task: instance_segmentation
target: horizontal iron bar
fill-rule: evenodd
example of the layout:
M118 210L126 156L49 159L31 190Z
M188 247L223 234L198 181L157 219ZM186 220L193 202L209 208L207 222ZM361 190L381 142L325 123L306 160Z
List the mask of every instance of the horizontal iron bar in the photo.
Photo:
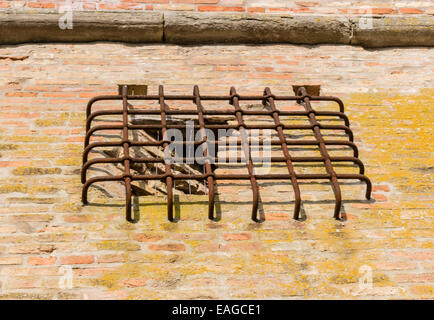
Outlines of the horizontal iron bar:
M87 161L88 155L90 151L94 148L99 147L121 147L125 143L129 143L131 147L138 146L158 146L162 145L165 141L161 140L160 141L150 142L119 141L113 142L104 141L102 142L95 142L90 144L84 149L83 156L83 164ZM343 146L347 146L353 149L354 157L358 157L358 148L353 142L344 140L329 140L324 142L327 145ZM296 146L308 146L313 145L317 146L319 144L318 141L312 140L293 140L287 139L286 142L287 145ZM271 140L269 145L279 145L282 143L277 140ZM241 145L242 141L237 141L237 145ZM200 145L205 142L199 142Z
M151 180L163 180L169 176L175 180L205 180L210 176L217 180L246 180L250 179L250 175L246 174L217 174L213 173L211 174L200 174L196 175L192 174L164 174L132 175L101 176L89 178L86 183L93 182L91 183L107 181L122 181L127 177L131 178L132 181ZM292 175L288 174L254 174L255 178L262 180L269 180L290 179ZM320 179L330 179L331 175L329 174L296 174L296 179L311 179L315 180ZM369 179L365 176L360 174L336 174L336 177L340 179L354 179L367 181L365 180Z
M90 99L87 105L86 112L87 118L91 112L91 108L94 103L98 101L111 100L122 100L123 96L121 95L104 95L100 96L97 96ZM331 96L313 96L308 98L313 101L331 101L336 102L339 106L339 111L344 113L344 107L343 103L339 98ZM159 95L134 95L132 96L127 96L127 100L157 100L157 101L161 98ZM193 95L166 95L161 97L166 101L169 100L194 100L195 96ZM218 101L231 101L234 96L215 96L205 95L200 97L201 100ZM274 100L279 101L302 101L305 96L273 96ZM254 95L246 96L241 95L237 96L239 100L256 100L265 101L267 97L262 95Z
M345 131L348 135L351 142L353 141L353 133L351 129L345 126L341 125L324 125L319 123L314 125L286 125L282 124L276 125L263 125L259 124L253 125L217 125L219 124L211 125L205 125L205 129L238 129L242 128L249 129L265 129L276 130L279 126L285 130L311 130L316 127L320 129L327 130L341 130ZM91 135L97 131L110 130L120 130L124 129L124 125L100 125L93 127L86 133L85 140L85 147L89 144ZM152 129L162 129L161 125L156 125L149 124L145 125L128 125L127 129L137 130ZM165 126L169 129L184 129L186 125L169 125L169 124ZM199 125L194 125L194 128L200 129Z
M282 116L306 116L310 113L306 111L284 111L278 110L274 111L256 110L241 110L243 115L262 115L267 116L271 115L276 112ZM100 110L94 112L90 114L86 121L86 132L90 129L92 121L95 117L105 115L120 115L124 112L121 110ZM316 111L315 109L314 114L321 116L337 116L344 120L346 126L349 126L349 120L347 116L341 112L327 111ZM160 115L162 111L156 110L139 110L129 109L127 114L134 115ZM203 115L231 115L235 117L235 114L233 110L204 110ZM197 110L167 110L166 113L168 115L197 115ZM185 120L191 120L190 118Z
M86 179L86 173L90 166L95 164L114 163L121 163L127 159L132 163L165 163L165 159L161 158L146 157L146 158L123 157L121 158L94 158L87 161L82 167L81 176L82 183L84 183ZM180 157L178 159L186 162L191 161L193 162L199 160L203 161L206 159L213 159L217 165L222 164L231 164L242 163L246 159L242 157L225 157L224 162L221 157L197 157L196 158ZM360 170L360 174L364 174L364 165L360 159L353 157L330 157L331 161L336 162L352 162L358 165ZM324 157L291 157L292 162L302 162L306 163L311 162L324 162ZM268 158L252 157L252 161L269 163L267 162L277 163L286 161L286 157L272 157Z

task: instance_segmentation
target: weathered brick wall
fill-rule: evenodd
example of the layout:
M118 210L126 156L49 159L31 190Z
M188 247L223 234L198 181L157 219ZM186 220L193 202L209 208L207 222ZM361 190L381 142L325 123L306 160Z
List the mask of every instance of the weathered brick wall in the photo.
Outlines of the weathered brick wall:
M123 298L379 298L433 298L434 271L432 189L433 158L431 153L434 53L428 48L365 50L360 47L271 45L267 46L199 46L96 44L72 44L22 45L0 48L0 298ZM228 94L229 86L235 85L239 93L261 94L266 85L276 94L287 93L292 84L321 84L323 94L338 95L344 100L367 173L374 185L373 201L364 201L364 184L343 184L344 207L348 220L341 223L332 219L334 198L329 184L306 183L301 186L306 221L292 221L293 197L290 184L277 186L261 183L261 195L266 221L258 225L250 220L251 192L248 182L219 186L221 221L213 223L207 219L207 196L181 196L176 205L182 218L178 223L169 223L166 218L165 198L139 197L140 222L131 225L124 220L124 199L112 199L93 188L90 199L93 204L83 207L80 200L81 185L79 175L83 142L86 101L92 96L116 92L116 84L125 81L150 81L149 92L156 92L156 84L163 84L167 92L191 92L193 84L200 85L202 94ZM359 285L359 281L368 275L372 269L372 287ZM340 167L348 173L352 168Z
M307 14L365 14L368 7L373 14L434 14L434 7L432 1L387 0L377 1L368 0L368 1L355 0L349 1L340 1L318 0L313 1L271 0L102 0L98 1L94 0L75 0L70 2L75 9L80 10L91 11L98 10L103 11L107 10L111 11L116 10L155 10L159 11L164 10L175 10L209 12L238 12L261 13L280 13L284 12L288 13ZM68 1L38 0L0 0L0 8L9 9L50 10L58 9Z

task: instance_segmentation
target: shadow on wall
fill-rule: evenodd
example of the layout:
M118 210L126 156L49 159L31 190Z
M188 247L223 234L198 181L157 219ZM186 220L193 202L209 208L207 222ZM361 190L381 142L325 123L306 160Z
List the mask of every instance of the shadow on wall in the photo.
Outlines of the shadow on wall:
M149 197L145 196L143 201L139 201L141 197L133 196L133 206L134 219L133 223L139 222L143 213L148 209L154 209L151 214L154 214L156 208L165 208L157 211L165 215L165 209L167 202L160 196L149 201ZM244 200L229 201L221 200L218 191L218 186L216 186L215 205L216 218L212 221L221 221L225 213L229 212L228 208L238 207L237 212L249 212L252 205L252 201ZM190 200L188 195L174 195L174 223L180 221L183 213L187 213L181 207L200 206L202 209L208 207L208 200ZM287 201L263 201L259 195L259 206L258 211L260 218L259 223L263 222L267 220L267 211L263 206L287 206L290 212L295 204L295 200ZM335 205L335 199L323 199L321 200L303 200L301 206L300 217L299 221L305 221L307 217L305 205ZM344 201L341 209L343 221L347 220L345 205L347 203L371 204L376 202L374 199L368 200L351 199ZM124 208L126 204L111 204L94 202L90 201L87 205L89 207ZM363 182L343 182L341 186L364 186ZM322 183L318 182L313 183L303 182L299 185L310 185L315 184L329 188L330 184L326 182ZM206 216L206 212L197 214L197 220ZM94 185L94 187L100 190L104 190L102 187ZM250 218L247 213L245 219L249 220ZM330 218L332 218L332 210L330 210ZM278 186L280 184L277 183L272 185ZM208 196L199 196L205 198Z

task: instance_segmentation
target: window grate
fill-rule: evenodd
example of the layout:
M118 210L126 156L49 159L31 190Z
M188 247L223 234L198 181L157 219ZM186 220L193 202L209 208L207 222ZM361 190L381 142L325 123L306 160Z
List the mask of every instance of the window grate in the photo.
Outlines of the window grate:
M82 195L83 204L88 204L87 194L90 186L95 183L110 181L124 182L126 199L126 219L131 222L135 221L132 214L133 181L161 180L165 182L167 189L167 212L169 221L174 221L173 208L173 191L175 180L194 180L207 182L209 199L208 218L214 220L215 185L217 180L249 180L253 191L252 220L259 222L258 213L259 193L258 180L290 180L295 195L294 218L300 219L301 196L299 180L330 180L335 198L334 218L341 219L342 196L339 180L355 179L367 183L366 198L370 200L371 190L371 182L364 174L364 165L358 157L358 150L353 141L353 133L349 127L349 120L344 111L344 105L339 98L328 96L309 96L305 87L297 87L296 96L274 96L269 88L265 88L263 95L253 96L240 96L232 86L229 96L206 96L200 94L198 86L194 86L193 95L165 95L163 86L159 86L158 95L128 95L128 86L123 86L120 95L96 96L89 101L86 111L86 131L81 178L83 184ZM198 122L193 125L200 133L201 139L190 142L195 146L203 146L204 174L175 174L172 169L172 164L162 157L131 157L130 147L162 147L164 151L172 142L186 145L188 141L174 142L167 139L167 130L172 129L184 129L185 125L169 123L168 118L175 115L180 116L197 117ZM210 144L219 142L207 139L206 130L225 129L234 129L239 131L241 137L237 141L237 146L241 146L244 156L236 157L235 161L245 161L248 174L219 174L214 172L215 166L211 165L217 157L208 153ZM271 140L269 145L280 146L283 157L272 156L266 159L251 156L247 131L252 129L268 129L277 132L278 139ZM93 165L106 163L119 164L123 165L123 174L99 176L88 178L87 171ZM280 162L285 163L288 173L282 174L256 174L254 168L254 163L259 160L271 163ZM135 174L130 170L133 163L163 163L165 172L161 174ZM120 147L123 151L123 157L99 158L88 159L90 151L99 147ZM129 138L129 132L135 130L161 130L162 138L155 141L134 141ZM326 170L324 174L309 173L300 174L295 172L294 163L306 163L309 162L323 163ZM317 146L322 156L316 157L297 157L290 155L289 146ZM102 141L90 142L91 138L97 131L120 130L122 139L117 141ZM162 122L158 124L130 124L129 115L157 115ZM333 162L351 162L359 167L359 174L351 174L335 173ZM315 139L309 140L288 139L283 132L288 129L295 130L311 130ZM111 100L122 100L122 109L112 109L92 111L93 104L99 101L109 101ZM339 111L319 111L312 108L311 101L331 101L339 104ZM97 116L122 115L122 124L105 124L92 126L92 122ZM129 108L129 102L134 100L158 101L159 109ZM345 146L352 148L353 156L330 156L327 146ZM276 106L276 101L294 101L303 106L305 110L289 111L279 110ZM246 110L240 107L240 100L258 101L268 106L268 110ZM209 110L203 107L202 101L226 101L231 105L231 109ZM329 140L324 139L321 130L344 131L349 140ZM233 116L237 124L221 124L209 123L204 116ZM284 124L280 118L284 116L307 117L309 124L305 125ZM273 124L252 124L246 123L244 116L269 116ZM193 101L195 109L170 108L167 104L167 100L176 101ZM321 124L316 116L328 116L337 117L344 121L344 125ZM186 156L182 156L183 162L190 159ZM232 160L227 157L226 161Z

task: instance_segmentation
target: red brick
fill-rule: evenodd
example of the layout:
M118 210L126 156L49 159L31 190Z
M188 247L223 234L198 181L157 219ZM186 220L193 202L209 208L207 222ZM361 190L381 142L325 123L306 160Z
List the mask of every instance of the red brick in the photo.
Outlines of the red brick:
M81 256L73 255L71 256L65 256L61 257L61 264L67 265L70 264L89 264L94 263L94 259L95 260L93 255L85 255Z
M422 265L424 269L425 270L429 270L434 271L434 262L429 262L425 263L422 263Z
M36 256L32 257L29 257L27 262L32 265L52 265L56 263L57 258L52 256L45 257L43 256Z
M434 274L397 274L395 277L395 281L400 282L423 282L421 283L428 282L434 282Z
M220 1L218 0L172 0L173 5L174 4L178 3L183 4L216 4Z
M416 269L417 267L418 266L414 263L404 262L386 262L384 263L379 263L376 267L377 269L382 270L407 270Z
M241 12L245 11L243 7L234 7L216 6L198 6L198 11L232 11Z
M422 14L423 12L422 10L415 8L401 8L398 10L402 13L407 14Z
M431 285L415 285L410 287L410 292L419 296L430 298L432 298L432 297L434 293L434 287Z
M40 117L40 113L33 113L27 112L29 113L5 113L1 114L2 119L3 118L14 119L20 119L27 118L25 119L34 118L38 118Z
M5 96L20 97L35 97L39 94L36 92L9 92L5 94L7 95Z
M206 286L207 287L216 285L216 280L211 278L200 278L192 280L192 285L198 287L202 287Z
M29 166L33 163L30 161L0 161L0 167L16 167L25 166Z
M203 244L199 245L193 249L197 252L211 252L222 251L224 250L224 246L222 244L214 243L210 243L206 244Z
M291 9L284 7L277 7L273 8L269 8L268 10L271 12L283 12L288 11Z
M169 238L173 240L211 240L215 238L215 236L209 233L199 233L185 234L181 234L173 233L169 235Z
M15 265L22 264L22 258L19 256L1 256L0 259L0 265Z
M83 3L83 9L86 10L95 10L96 8L96 4L88 3Z
M157 241L162 239L162 237L163 236L159 235L148 234L141 233L139 234L134 235L134 239L140 242L152 242Z
M302 8L291 8L290 10L291 12L300 13L309 13L313 11L309 8L305 7L300 7Z
M66 139L65 141L68 142L82 142L84 141L84 137L80 136L76 137L71 137Z
M412 260L421 260L434 259L434 252L411 252L399 251L397 252L392 252L391 254L396 257L401 257L406 258Z
M68 136L69 134L69 130L57 129L47 129L42 131L44 135L49 135L47 136L53 135L64 136Z
M45 86L29 86L24 88L24 89L30 91L34 91L41 92L39 91L57 92L62 91L62 89L61 87Z
M289 215L286 213L265 213L265 220L287 220L289 219Z
M249 67L241 66L216 66L216 71L249 71L250 69Z
M41 95L44 97L75 97L76 95L76 93L56 92L58 93L45 93Z
M140 287L145 286L148 281L147 279L135 278L137 279L131 279L123 280L118 283L119 286L128 287Z
M250 13L263 13L265 12L265 8L261 7L251 7L247 8L247 11Z
M10 289L25 289L38 288L42 286L42 279L38 277L13 277L9 279L7 283L7 287Z
M270 72L274 70L274 68L272 67L255 67L255 70L259 72Z
M21 245L13 246L9 248L9 253L20 254L33 254L46 253L50 253L52 252L57 248L53 245L43 245L45 244L39 245L34 245L24 244L26 245Z
M380 66L385 65L377 62L366 62L365 65L368 66Z
M97 95L110 95L117 94L117 93L112 91L102 92L101 91L97 93L95 92L85 92L79 93L79 97L82 98L91 98Z
M382 194L372 193L372 197L377 201L387 201L387 197L386 196Z
M169 0L121 0L121 2L136 3L151 3L162 4L169 3Z
M240 252L247 251L256 251L261 250L262 244L259 242L244 242L242 243L231 243L226 246L225 247L226 250L231 251L242 251Z
M296 1L295 4L299 6L306 7L318 6L319 4L318 2L314 2L302 1Z
M91 216L85 215L73 214L75 215L66 215L63 217L64 221L69 222L88 222L91 220L90 217Z
M155 251L184 251L185 249L185 245L183 244L151 244L150 246L149 244L149 249Z
M15 233L17 231L17 227L12 225L5 225L1 226L0 224L0 233ZM1 250L0 252L1 254Z
M125 262L125 260L123 256L119 254L106 254L108 255L103 255L98 257L98 263L112 263Z
M303 110L303 107L299 105L296 105L292 106L281 106L279 109L283 111L298 111L296 110L300 111Z
M393 14L397 13L397 10L390 8L372 8L371 10L373 14L380 14L378 15L385 14Z
M280 73L282 74L274 73L253 73L255 74L250 74L246 75L250 78L255 79L292 79L293 77L293 75L288 73Z
M251 239L252 238L251 234L247 233L239 233L235 234L236 233L232 234L224 234L223 236L224 240L229 241L247 240Z
M105 274L112 272L113 272L117 269L112 268L98 267L97 268L93 267L91 268L74 268L73 271L73 275L79 277L84 277L88 276L101 277Z
M379 191L389 192L390 190L389 186L387 185L375 185L372 187L372 191L374 192Z
M53 3L40 3L34 2L30 2L26 5L31 8L54 8L55 6L55 4Z

